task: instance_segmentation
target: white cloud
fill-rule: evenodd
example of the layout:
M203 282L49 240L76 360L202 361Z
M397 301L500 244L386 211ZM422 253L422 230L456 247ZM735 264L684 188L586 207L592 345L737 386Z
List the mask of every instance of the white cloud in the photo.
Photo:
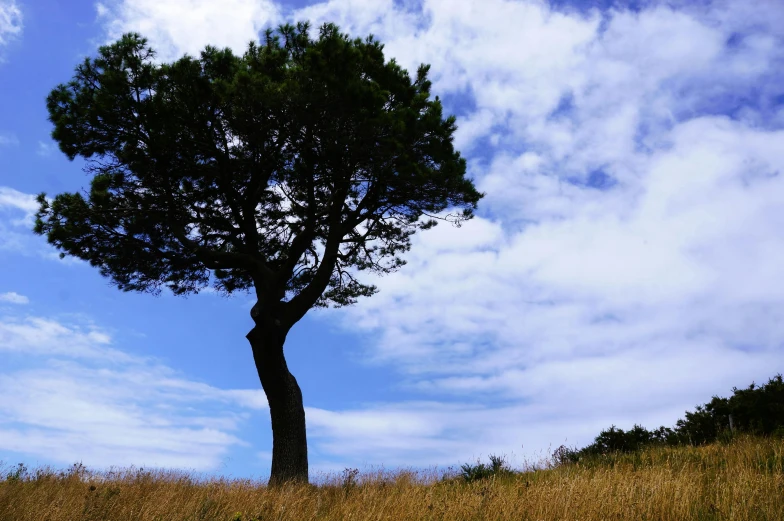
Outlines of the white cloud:
M0 302L6 302L14 304L29 304L29 299L25 296L19 294L15 292L8 292L4 293L0 293Z
M9 187L0 187L0 251L9 251L23 255L34 255L54 261L62 265L87 265L86 261L70 256L60 259L59 252L46 243L45 239L36 235L32 231L38 206L35 195L24 193Z
M23 353L31 355L59 355L71 358L94 359L115 362L131 362L135 360L123 352L108 347L110 340L106 334L98 330L92 325L66 327L57 320L38 317L28 317L24 318L6 317L0 324L0 350L9 353Z
M19 253L29 253L34 252L43 256L51 254L51 248L42 249L41 241L32 232L35 213L38 208L34 195L21 192L12 188L0 186L0 250L13 251Z
M527 432L545 446L558 434L547 426L557 418L561 436L580 437L612 424L671 424L689 407L775 373L784 340L784 290L770 282L784 278L782 226L784 135L753 96L770 95L783 55L778 25L750 23L750 9L729 17L736 4L716 3L708 10L654 6L637 13L621 10L607 13L604 24L597 10L584 15L552 11L546 3L491 0L482 3L430 0L423 2L424 19L407 30L385 31L411 15L397 6L375 21L376 3L357 14L348 1L337 0L301 11L344 17L357 35L373 31L410 70L420 61L431 63L435 94L459 94L475 107L469 112L457 105L446 109L460 113L458 145L482 158L469 158L479 189L487 193L478 218L457 231L445 225L419 235L401 272L375 280L381 293L341 312L346 328L368 333L367 362L392 364L405 372L407 388L437 397L457 397L487 404L486 416L503 425L511 410L518 416L501 446L513 447L513 432ZM591 173L600 170L617 184L602 190L585 185ZM450 413L436 439L462 415L481 424L481 412ZM781 19L784 8L768 3L753 18ZM414 431L395 440L417 446L423 442ZM746 104L744 118L717 115L737 108ZM472 438L476 448L496 424ZM355 441L347 432L334 432L336 446L345 438ZM735 32L743 33L738 45L725 44ZM510 410L492 406L500 400L511 401ZM480 140L496 134L495 145Z
M205 470L214 470L231 446L248 444L233 434L248 417L246 410L265 410L267 406L261 390L223 390L185 378L152 359L142 358L111 347L112 341L109 335L92 325L64 323L50 318L32 317L23 320L0 316L0 347L4 352L4 370L0 377L0 449L47 458L67 465L79 460L91 468L137 465ZM22 356L28 365L32 356L40 361L33 368L13 370L14 364Z
M25 219L30 219L39 208L34 195L21 192L12 188L0 186L0 209L9 209L21 210L25 212Z
M18 37L21 33L23 28L22 19L23 21L22 13L17 3L13 0L2 0L0 3L0 47L5 46L13 38Z
M415 2L407 1L401 2L393 0L340 0L317 3L292 12L291 21L311 21L311 32L317 36L318 27L327 21L337 24L343 33L347 33L355 37L370 34L377 36L397 33L405 36L409 35L421 25L421 20Z
M249 40L258 41L260 31L280 19L279 7L267 0L226 0L219 2L204 0L175 0L164 2L153 0L112 0L96 4L99 19L106 29L106 35L109 40L115 40L124 33L132 31L138 32L150 40L150 44L158 53L158 60L169 61L179 58L185 53L195 56L208 44L221 48L228 47L241 54L246 50Z
M421 61L432 64L433 89L459 117L456 143L469 159L480 190L486 191L479 217L458 230L442 225L419 236L401 272L375 280L381 293L339 313L348 329L368 332L368 362L394 365L404 373L404 387L431 397L434 401L369 406L353 411L307 410L316 451L325 462L363 457L387 464L447 462L484 451L504 453L524 442L526 450L570 440L585 443L603 427L671 424L685 409L777 370L784 340L784 290L772 281L782 280L782 227L784 110L774 105L782 84L784 8L776 2L653 2L640 11L560 11L541 0L426 0L422 2L331 0L293 12L291 20L334 21L354 36L377 35L391 55L412 72ZM281 11L268 2L238 2L236 11L214 3L127 0L98 8L110 38L130 29L147 34L165 59L199 51L206 43L231 46L239 53L264 25L279 20ZM601 190L586 184L600 172L616 184Z

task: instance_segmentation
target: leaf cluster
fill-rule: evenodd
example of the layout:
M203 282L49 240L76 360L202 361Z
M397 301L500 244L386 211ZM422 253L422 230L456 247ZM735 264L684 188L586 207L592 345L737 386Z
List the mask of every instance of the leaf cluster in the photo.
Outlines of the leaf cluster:
M87 260L122 290L156 292L165 286L176 294L194 293L211 283L223 293L255 290L260 299L289 302L293 322L312 306L346 305L377 290L355 278L360 270L389 273L406 263L400 255L409 249L411 235L444 219L457 225L471 217L481 195L466 176L466 162L452 146L455 116L443 117L441 100L430 98L429 66L421 65L413 78L393 60L385 61L382 45L372 37L353 40L328 23L311 39L307 22L267 30L261 44L251 42L243 56L209 46L196 58L187 55L172 63L158 63L145 38L130 32L78 66L72 80L55 88L46 99L54 138L68 158L83 157L92 176L89 192L59 194L51 201L41 194L35 228L63 253ZM456 207L457 214L437 215Z
M461 471L460 475L466 483L469 483L486 479L496 476L513 475L514 471L508 467L503 457L495 455L489 455L490 464L486 464L479 461L474 465L467 463L461 465Z

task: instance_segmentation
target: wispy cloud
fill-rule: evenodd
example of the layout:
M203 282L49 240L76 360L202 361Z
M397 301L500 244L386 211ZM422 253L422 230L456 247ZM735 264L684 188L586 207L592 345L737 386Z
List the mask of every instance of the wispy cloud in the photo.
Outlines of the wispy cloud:
M63 259L59 259L59 253L46 243L44 239L35 235L32 231L35 214L38 208L35 195L21 192L12 188L0 186L0 250L9 251L24 255L34 255L49 259L64 265L88 264L84 261L68 256Z
M21 10L15 0L0 0L0 61L2 58L1 50L10 40L20 35L23 28L23 18Z
M63 323L52 318L36 317L21 318L0 316L0 345L4 351L5 369L0 378L0 448L55 460L67 464L80 461L93 468L138 465L206 470L214 470L231 446L248 444L236 436L237 429L248 417L248 410L263 410L267 406L261 390L224 390L190 380L152 359L135 356L110 346L113 342L109 335L90 324ZM41 362L31 369L10 370L18 359L14 353L23 354L27 363L32 356Z
M34 195L21 192L12 188L0 186L0 209L15 209L25 211L25 219L30 219L33 214L37 211L38 207Z
M65 326L56 320L37 317L28 317L22 318L6 317L0 324L0 350L9 353L24 353L32 355L57 355L90 360L103 360L109 362L135 362L133 358L120 351L108 347L110 340L107 335L91 325L85 327Z
M0 293L0 302L5 302L13 304L28 304L29 300L26 296L19 294L15 292L8 292L4 293Z
M12 134L0 134L0 146L18 146L19 142L18 138Z
M51 249L44 250L40 240L32 232L35 213L38 207L34 195L24 193L9 187L0 187L0 250L12 251L25 254L36 252L41 255L51 254Z
M38 148L36 152L39 156L43 157L47 157L51 156L53 152L57 151L57 145L54 143L47 143L40 141L38 143Z

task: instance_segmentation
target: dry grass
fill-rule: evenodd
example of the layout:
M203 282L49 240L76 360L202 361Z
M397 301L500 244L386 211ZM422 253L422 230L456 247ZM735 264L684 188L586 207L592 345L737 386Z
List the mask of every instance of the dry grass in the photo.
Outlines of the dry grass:
M196 520L396 520L673 520L784 520L784 440L743 438L726 445L714 445L698 448L653 448L641 454L606 457L573 465L524 473L500 475L484 480L468 483L458 477L444 480L405 471L394 474L380 472L353 480L338 477L323 485L289 486L273 490L247 480L199 480L182 473L127 470L113 473L91 473L79 468L59 473L44 469L0 482L0 519L18 521L136 520L153 521Z

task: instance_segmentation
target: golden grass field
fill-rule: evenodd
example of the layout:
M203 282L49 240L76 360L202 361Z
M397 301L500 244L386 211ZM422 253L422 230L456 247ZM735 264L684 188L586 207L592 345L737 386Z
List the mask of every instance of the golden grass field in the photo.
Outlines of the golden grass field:
M380 472L351 479L335 477L321 485L300 485L269 489L257 481L220 479L204 480L179 472L123 470L112 473L96 473L77 468L61 473L46 468L7 478L13 469L5 468L0 478L0 521L60 521L115 520L120 521L231 520L296 521L319 520L533 520L584 521L615 520L677 521L696 520L784 520L784 440L743 437L726 444L716 444L702 447L652 448L637 454L606 456L577 464L521 473L507 473L469 483L458 476L447 479L434 473L428 476L410 471Z

